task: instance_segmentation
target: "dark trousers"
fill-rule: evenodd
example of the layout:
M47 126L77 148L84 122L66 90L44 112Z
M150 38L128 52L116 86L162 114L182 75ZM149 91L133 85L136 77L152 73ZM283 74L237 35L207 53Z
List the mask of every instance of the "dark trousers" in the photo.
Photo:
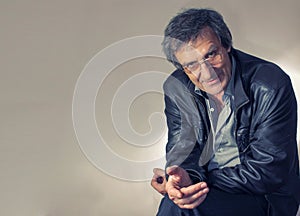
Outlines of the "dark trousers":
M190 210L185 209L181 209L169 199L167 194L162 200L157 214L157 216L264 216L268 215L268 204L264 196L257 196L245 194L232 194L224 192L214 188L210 188L210 192L208 194L206 198L197 208Z

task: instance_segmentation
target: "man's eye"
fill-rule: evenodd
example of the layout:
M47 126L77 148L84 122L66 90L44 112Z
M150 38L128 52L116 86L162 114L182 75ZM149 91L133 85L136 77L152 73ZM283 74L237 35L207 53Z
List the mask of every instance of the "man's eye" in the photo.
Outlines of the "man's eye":
M212 58L214 58L216 56L217 52L218 51L214 50L210 52L205 55L205 59Z
M190 63L186 66L188 70L192 70L191 71L195 70L199 67L199 63L197 62L194 62Z

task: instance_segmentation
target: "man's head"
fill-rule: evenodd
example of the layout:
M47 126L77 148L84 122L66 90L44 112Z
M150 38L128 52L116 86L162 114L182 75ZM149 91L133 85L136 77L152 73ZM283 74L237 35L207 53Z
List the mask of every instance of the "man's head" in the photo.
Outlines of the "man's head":
M183 69L193 83L202 90L210 94L216 95L226 88L231 76L231 64L228 53L231 50L232 40L231 34L221 15L215 11L207 9L190 9L172 18L165 30L165 36L162 45L167 58L171 62L179 69Z
M175 66L180 68L180 65L177 65L177 61L174 55L177 50L185 43L189 43L190 41L194 41L201 33L206 27L210 27L219 39L223 47L226 49L230 48L232 45L232 38L231 33L229 29L224 21L222 16L217 12L213 10L209 9L189 9L179 14L173 18L171 20L167 26L164 33L164 39L162 44L163 46L163 50L168 60L174 64Z

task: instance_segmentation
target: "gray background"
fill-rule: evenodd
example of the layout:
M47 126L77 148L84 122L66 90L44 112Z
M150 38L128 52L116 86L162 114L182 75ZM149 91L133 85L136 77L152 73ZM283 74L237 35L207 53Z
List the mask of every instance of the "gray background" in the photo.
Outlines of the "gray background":
M297 97L300 93L298 85L300 78L299 58L300 54L300 2L296 0L277 1L269 0L238 0L198 0L190 1L168 0L163 1L127 0L98 1L94 0L60 0L46 1L22 0L0 0L0 65L1 69L0 90L1 99L0 154L0 215L46 216L147 215L154 215L161 196L153 191L148 182L139 182L125 181L110 176L100 171L89 161L81 150L72 125L72 99L76 82L83 68L93 56L106 47L122 39L139 35L161 35L170 18L183 8L198 7L213 7L221 12L232 31L235 47L264 58L278 63L292 78ZM140 148L129 145L114 133L109 112L111 99L118 86L140 71L155 70L170 74L172 66L160 59L145 58L137 61L131 61L121 65L109 76L99 92L96 103L96 119L103 134L109 142L111 149L123 157L134 160L150 159L156 155L163 155L164 144ZM152 112L163 112L162 94L150 93L138 98L133 102L129 116L136 131L147 132L150 127L145 116L149 116Z

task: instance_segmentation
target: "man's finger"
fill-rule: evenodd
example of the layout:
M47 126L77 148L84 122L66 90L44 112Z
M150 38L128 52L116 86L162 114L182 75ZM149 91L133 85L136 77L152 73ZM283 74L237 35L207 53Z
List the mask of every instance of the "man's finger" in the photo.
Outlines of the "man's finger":
M186 187L181 188L181 190L180 190L184 195L185 196L190 196L194 194L199 192L200 191L206 189L204 188L208 188L206 183L204 182L199 182L199 183Z
M206 196L209 191L208 187L203 189L195 193L190 196L186 196L184 195L181 199L176 202L179 204L183 204L187 205L188 204L192 204L196 202L200 199L204 197L206 197Z
M178 202L177 206L178 205L181 208L187 209L191 209L195 208L201 204L205 199L207 195L206 193L205 195L203 195L197 199L195 200L191 203L182 203L182 204Z
M157 191L161 194L164 195L166 194L165 182L164 180L160 183L158 179L156 178L152 178L151 182L151 186Z
M173 187L169 188L168 188L167 192L169 196L169 197L171 200L180 199L184 196L183 195L177 188Z
M181 208L191 209L196 207L202 203L205 199L209 190L206 183L204 182L200 182L200 183L190 186L186 188L181 188L180 191L181 192L183 196L181 198L175 197L172 198L173 202L179 206Z
M160 176L165 176L165 171L162 169L158 168L154 168L153 171L154 174Z
M179 166L174 165L174 166L167 167L166 172L168 175L177 175L180 170Z

